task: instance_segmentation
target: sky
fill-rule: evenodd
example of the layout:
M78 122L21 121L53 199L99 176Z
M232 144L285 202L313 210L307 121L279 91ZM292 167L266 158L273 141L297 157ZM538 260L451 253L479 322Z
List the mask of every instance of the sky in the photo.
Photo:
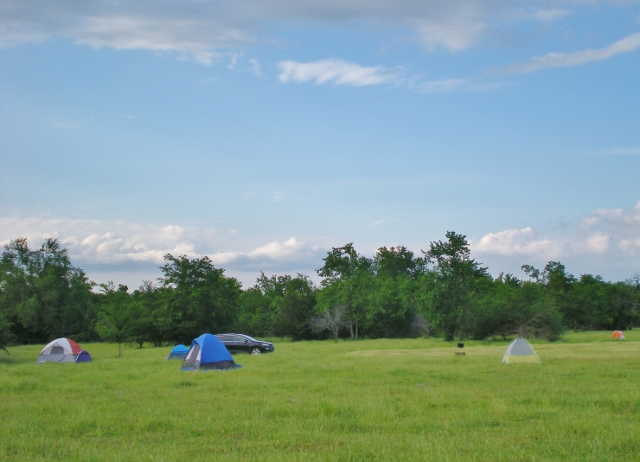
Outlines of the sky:
M0 245L23 236L38 248L46 237L56 237L68 250L73 262L99 284L110 280L136 288L145 280L157 280L165 254L207 257L249 288L260 274L315 274L328 250L352 242L360 253L371 258L379 247L404 246L419 255L449 230L468 236L473 256L495 276L503 272L526 278L520 267L526 263L541 268L549 261L561 261L569 273L601 275L607 281L623 281L640 270L640 1L556 0L269 0L187 0L139 1L3 0L0 6Z

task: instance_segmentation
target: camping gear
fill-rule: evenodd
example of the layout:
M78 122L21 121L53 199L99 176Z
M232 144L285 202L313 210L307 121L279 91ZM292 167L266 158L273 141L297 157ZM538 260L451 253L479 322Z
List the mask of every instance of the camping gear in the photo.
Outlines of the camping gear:
M526 339L522 338L517 338L508 345L502 360L502 364L519 363L541 363L541 362L535 351Z
M167 360L173 359L177 359L184 360L187 355L188 351L189 353L189 348L182 344L179 344L173 348L166 359Z
M200 336L192 341L191 346L185 358L181 370L200 370L219 369L224 370L237 368L242 366L235 363L231 355L223 343L215 336L207 333Z
M625 339L624 335L622 331L617 330L615 331L614 331L611 337L613 339Z
M87 362L92 361L92 359L88 352L82 349L77 343L70 339L66 338L59 338L52 341L43 348L37 360L37 363L52 362Z

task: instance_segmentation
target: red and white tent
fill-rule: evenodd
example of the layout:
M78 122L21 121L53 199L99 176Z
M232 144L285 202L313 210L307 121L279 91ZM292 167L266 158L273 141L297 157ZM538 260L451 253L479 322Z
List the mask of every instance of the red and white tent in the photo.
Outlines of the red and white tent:
M622 331L617 330L615 331L614 331L611 337L611 338L618 339L625 339L624 335Z
M52 362L83 362L92 361L91 356L76 343L72 340L67 338L58 338L45 346L40 353L37 363Z

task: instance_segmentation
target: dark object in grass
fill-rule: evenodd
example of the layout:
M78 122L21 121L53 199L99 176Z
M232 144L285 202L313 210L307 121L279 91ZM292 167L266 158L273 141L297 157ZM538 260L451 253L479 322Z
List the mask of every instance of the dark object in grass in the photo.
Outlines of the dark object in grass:
M274 345L269 342L259 340L244 334L228 333L226 334L217 334L215 335L225 346L230 353L247 353L255 355L268 352L274 352Z

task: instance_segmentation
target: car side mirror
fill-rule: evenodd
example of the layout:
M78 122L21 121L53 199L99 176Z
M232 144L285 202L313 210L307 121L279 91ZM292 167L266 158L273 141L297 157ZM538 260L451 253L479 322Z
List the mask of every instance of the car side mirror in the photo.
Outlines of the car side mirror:
M249 340L245 339L244 342L245 343L249 343Z

